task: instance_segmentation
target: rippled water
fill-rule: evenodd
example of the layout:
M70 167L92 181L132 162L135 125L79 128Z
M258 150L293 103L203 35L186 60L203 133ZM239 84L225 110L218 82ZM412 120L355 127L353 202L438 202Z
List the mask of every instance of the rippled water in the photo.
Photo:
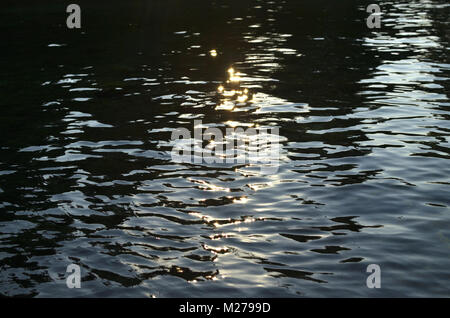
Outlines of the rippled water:
M168 1L78 1L82 9L82 30L67 30L64 4L51 1L6 3L0 15L4 38L0 45L2 56L0 142L0 294L30 296L151 296L155 297L304 296L449 296L450 206L449 18L450 6L445 0L382 1L382 29L367 29L365 1L224 1ZM170 154L170 133L179 126L191 129L195 119L212 128L279 126L282 146L278 172L266 176L250 164L221 166L172 162ZM75 290L65 287L66 267L73 262L82 268L82 289ZM231 90L227 81L230 66L241 79L237 89L246 90L248 97L241 100L217 92ZM376 290L366 288L367 265L380 264L382 273L382 289Z

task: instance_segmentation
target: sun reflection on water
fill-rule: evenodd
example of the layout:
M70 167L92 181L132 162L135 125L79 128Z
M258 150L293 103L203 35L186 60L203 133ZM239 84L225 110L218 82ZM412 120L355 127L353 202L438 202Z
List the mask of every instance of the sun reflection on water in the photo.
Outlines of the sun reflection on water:
M225 84L219 85L217 89L218 94L222 97L221 104L217 105L216 110L226 110L233 111L237 105L244 105L252 102L252 95L248 88L241 88L240 86L242 78L245 74L237 72L232 66L227 70L228 78Z

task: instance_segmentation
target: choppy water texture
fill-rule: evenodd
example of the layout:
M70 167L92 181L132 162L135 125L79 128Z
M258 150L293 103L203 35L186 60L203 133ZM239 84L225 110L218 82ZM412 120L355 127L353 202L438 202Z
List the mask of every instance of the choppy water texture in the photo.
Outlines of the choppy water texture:
M449 20L450 6L446 0L382 1L382 29L368 30L365 1L224 1L170 1L77 1L82 10L82 30L67 30L65 4L52 1L8 1L2 4L0 152L0 294L14 296L111 296L198 297L265 296L269 297L326 296L449 296L450 206ZM279 172L264 176L252 165L217 165L174 163L170 156L170 133L177 127L193 128L194 119L210 127L279 126L282 144ZM217 93L219 85L226 86L230 66L240 78L239 89L248 89L248 99L239 100ZM82 266L82 288L76 291L65 287L66 267L73 262ZM380 264L382 273L381 290L366 288L367 265Z

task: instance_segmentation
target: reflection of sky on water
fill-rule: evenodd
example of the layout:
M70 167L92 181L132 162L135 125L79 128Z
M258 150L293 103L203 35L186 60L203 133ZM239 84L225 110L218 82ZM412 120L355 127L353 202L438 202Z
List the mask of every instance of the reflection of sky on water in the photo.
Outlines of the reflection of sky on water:
M233 3L225 1L203 4L180 2L169 10L167 4L148 1L144 10L136 4L117 4L100 11L110 23L88 20L85 34L67 34L55 26L52 32L28 34L25 27L3 52L10 62L4 68L6 81L0 83L8 93L1 120L0 171L0 205L2 209L0 247L0 293L10 295L66 295L65 285L56 285L47 278L64 273L67 263L80 263L84 275L82 295L185 296L374 296L364 285L366 264L380 262L383 272L383 296L445 295L449 284L444 278L448 271L448 194L449 157L448 92L449 67L446 22L449 5L442 1L386 1L381 4L385 11L382 30L367 30L364 25L365 7L350 2L330 2L320 6L297 1L245 1ZM170 161L170 135L179 126L192 130L196 119L206 128L280 128L282 151L278 173L263 176L256 165L190 164ZM227 136L229 142L245 139L244 133ZM261 144L275 136L260 134ZM30 49L37 54L33 59L26 58ZM93 2L85 9L100 10Z

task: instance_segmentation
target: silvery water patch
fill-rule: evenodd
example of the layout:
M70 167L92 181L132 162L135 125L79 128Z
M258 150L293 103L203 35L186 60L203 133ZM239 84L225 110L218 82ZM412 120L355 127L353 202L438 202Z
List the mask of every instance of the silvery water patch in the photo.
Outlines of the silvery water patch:
M265 175L277 173L279 166L281 147L280 142L279 127L270 126L264 127L248 127L245 129L241 127L230 127L222 129L205 125L199 120L194 121L193 134L186 128L178 128L172 131L171 138L171 157L174 162L180 163L203 164L234 165L246 165L259 168L261 173Z

